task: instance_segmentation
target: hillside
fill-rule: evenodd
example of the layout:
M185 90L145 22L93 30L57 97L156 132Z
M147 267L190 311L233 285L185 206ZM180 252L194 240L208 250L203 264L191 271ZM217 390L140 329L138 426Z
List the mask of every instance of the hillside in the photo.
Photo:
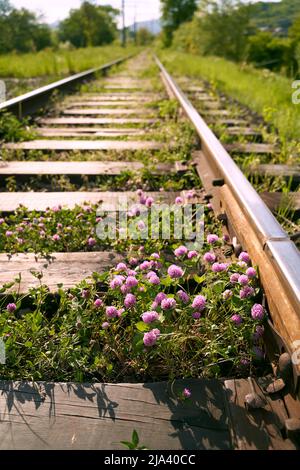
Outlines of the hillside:
M253 10L253 21L256 26L262 29L266 29L279 33L277 34L286 35L289 27L290 27L296 17L300 15L300 0L283 0L280 2L263 2L263 1L256 3L252 6Z

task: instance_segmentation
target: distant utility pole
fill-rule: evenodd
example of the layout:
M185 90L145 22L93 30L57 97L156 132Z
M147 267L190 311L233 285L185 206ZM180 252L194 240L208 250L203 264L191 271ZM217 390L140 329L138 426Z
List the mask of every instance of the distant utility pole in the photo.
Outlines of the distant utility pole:
M125 19L125 0L122 0L122 46L125 47L126 45L126 36Z
M137 43L137 28L136 13L136 2L134 5L134 41L136 45Z

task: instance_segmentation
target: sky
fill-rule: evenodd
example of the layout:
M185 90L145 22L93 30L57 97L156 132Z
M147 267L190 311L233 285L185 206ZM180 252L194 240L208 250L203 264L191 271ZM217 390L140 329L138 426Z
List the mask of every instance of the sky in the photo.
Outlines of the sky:
M80 6L81 0L11 0L11 2L16 8L25 7L43 15L45 21L49 23L53 23L66 17L71 8L76 8ZM136 17L136 21L142 21L160 18L160 0L125 0L125 17L126 25L130 25L134 23L134 17ZM109 4L116 8L120 9L121 7L122 0L97 0L96 3L100 5L105 5Z
M36 12L43 14L45 22L53 23L66 17L70 9L79 7L82 0L11 0L10 3L18 8L24 7ZM131 25L134 21L134 16L136 16L136 21L142 21L160 18L160 0L125 0L125 19L127 25ZM121 9L122 0L96 0L97 5L105 5L109 4L116 8Z

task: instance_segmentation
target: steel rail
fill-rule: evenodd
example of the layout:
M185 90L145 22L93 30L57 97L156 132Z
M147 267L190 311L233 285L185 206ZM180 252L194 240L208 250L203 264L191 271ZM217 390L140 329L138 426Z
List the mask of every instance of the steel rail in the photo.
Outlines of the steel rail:
M133 54L120 58L98 67L92 68L49 84L26 93L15 98L10 99L4 102L0 103L0 111L8 111L14 114L20 119L25 116L32 115L42 108L43 105L47 103L49 99L56 90L64 92L73 91L76 86L86 80L92 79L96 74L100 72L104 73L114 66L119 64L132 57Z
M300 331L297 327L300 323L300 252L252 186L217 138L207 125L198 112L163 65L155 55L155 59L167 87L179 102L184 112L192 123L200 139L202 150L208 160L217 171L230 191L238 205L241 214L245 214L247 220L259 242L259 248L267 257L279 278L282 290L287 296L293 310L294 317L299 324L294 324L295 331L293 331L293 322L287 327L289 331L280 333L283 337L285 347L291 356L296 347L293 343L300 340ZM295 382L299 384L300 370L299 364L294 370ZM280 313L283 324L287 321L288 311ZM276 309L276 301L268 299L270 308L272 304ZM247 246L247 234L243 234L244 241ZM261 273L265 266L259 266ZM268 285L268 293L272 292Z

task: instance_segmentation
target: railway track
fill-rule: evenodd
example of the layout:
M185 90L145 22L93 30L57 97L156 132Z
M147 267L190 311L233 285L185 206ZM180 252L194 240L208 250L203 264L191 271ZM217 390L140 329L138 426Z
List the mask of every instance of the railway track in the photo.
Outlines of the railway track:
M258 154L274 150L261 142L237 147L222 145L181 89L156 57L156 63L162 82L152 78L154 61L143 55L123 65L124 59L70 78L2 104L0 109L12 112L18 117L29 116L33 119L33 138L22 142L7 142L2 145L1 178L3 182L0 207L3 223L9 224L0 259L0 285L6 285L6 295L17 289L13 298L26 297L31 290L44 284L48 286L47 294L62 295L62 288L72 290L86 279L95 278L102 290L106 272L127 258L129 248L120 241L97 241L89 216L99 204L106 213L115 214L124 198L132 204L136 202L136 189L149 207L155 202L159 204L203 205L210 224L218 227L224 238L217 264L234 263L245 250L258 270L263 291L262 305L268 312L264 336L266 348L272 369L258 377L244 378L220 379L189 379L175 382L190 387L197 404L196 411L185 407L180 400L174 405L174 391L163 382L140 384L63 384L48 382L33 383L2 381L0 403L5 411L0 423L1 448L113 448L111 442L125 439L130 431L131 420L138 422L143 415L141 434L151 448L222 449L294 449L298 446L300 412L299 395L300 364L294 359L300 337L300 255L298 249L227 152L245 151ZM257 130L243 128L244 124L212 105L206 116L231 124L231 135L259 137ZM56 232L47 237L46 228L49 219L64 211L69 224L65 232L59 218L55 219ZM61 99L57 99L41 116L40 111L56 90L68 93ZM185 84L188 93L196 94L198 101L213 102L197 87ZM57 426L52 427L51 416L44 412L55 403L57 410ZM94 77L121 63L121 69L106 77ZM192 288L199 293L204 271L193 273L198 286ZM189 439L179 427L184 422L192 422ZM91 435L86 436L89 424L87 417L96 418ZM160 426L159 441L151 435L154 424ZM78 85L93 78L78 91L70 95ZM33 430L25 435L26 421L30 422ZM79 412L72 416L71 408L74 404ZM150 76L142 73L149 64ZM85 404L87 399L91 401L90 412ZM112 428L112 421L117 417L118 425ZM20 275L16 287L11 284ZM111 420L104 418L108 409ZM85 283L82 292L91 288ZM7 434L9 425L14 437ZM212 205L215 216L209 215ZM176 437L169 437L176 428ZM82 430L73 433L77 425ZM154 395L161 403L159 409ZM64 419L66 412L72 418ZM35 405L42 402L41 410ZM83 241L76 235L82 233Z

